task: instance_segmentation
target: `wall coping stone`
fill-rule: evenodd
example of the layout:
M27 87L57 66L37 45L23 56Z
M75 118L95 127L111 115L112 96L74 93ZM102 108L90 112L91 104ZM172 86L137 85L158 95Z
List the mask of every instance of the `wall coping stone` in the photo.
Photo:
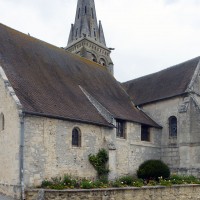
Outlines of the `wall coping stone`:
M70 189L60 190L46 189L42 188L38 189L31 189L33 188L26 189L26 192L39 192L41 190L45 192L76 192L86 192L103 191L124 190L139 190L154 189L171 188L190 187L199 187L200 189L200 184L176 184L178 185L166 186L159 186L161 185L155 186L150 186L134 187L126 187L114 188L116 187L108 188L103 188L87 189Z
M200 185L196 184L192 184L188 185L184 184L185 185L174 185L170 187L162 186L144 186L140 188L136 187L114 188L109 188L87 189L71 189L63 190L41 189L30 189L32 188L26 190L26 200L60 200L64 199L69 200L84 200L88 199L93 200L132 200L133 198L136 200L150 199L154 200L158 199L169 200L173 199L182 200L195 200L200 199Z

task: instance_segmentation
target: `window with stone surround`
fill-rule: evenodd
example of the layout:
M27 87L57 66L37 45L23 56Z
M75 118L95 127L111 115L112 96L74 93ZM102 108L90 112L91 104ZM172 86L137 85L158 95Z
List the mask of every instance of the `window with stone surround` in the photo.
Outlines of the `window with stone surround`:
M177 138L177 118L175 116L171 116L169 119L169 137L172 138Z
M126 138L125 129L125 122L126 121L122 120L117 119L116 122L116 135L118 138L122 138L125 139Z
M102 58L101 57L99 63L104 66L106 66L106 61Z
M75 127L72 131L72 146L75 147L81 147L81 133L80 129L76 127L76 129Z
M97 62L97 59L95 55L93 53L92 55L92 61Z
M150 126L146 125L141 125L141 141L145 141L150 142Z
M0 131L3 131L5 128L5 121L4 114L2 112L0 115Z

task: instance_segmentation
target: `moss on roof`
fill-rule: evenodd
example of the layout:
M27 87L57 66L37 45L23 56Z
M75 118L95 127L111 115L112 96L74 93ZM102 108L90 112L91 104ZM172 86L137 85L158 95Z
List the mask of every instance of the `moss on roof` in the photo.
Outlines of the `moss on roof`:
M108 110L116 118L118 118L139 123L148 124L152 126L158 126L157 124L134 107L129 97L112 75L106 70L106 68L95 63L72 54L54 46L14 30L1 24L0 25L0 64L3 68L23 107L23 110L29 113L34 113L42 115L54 116L56 118L68 119L107 126L111 126L99 113L93 105L89 101L80 88L79 85L83 88Z

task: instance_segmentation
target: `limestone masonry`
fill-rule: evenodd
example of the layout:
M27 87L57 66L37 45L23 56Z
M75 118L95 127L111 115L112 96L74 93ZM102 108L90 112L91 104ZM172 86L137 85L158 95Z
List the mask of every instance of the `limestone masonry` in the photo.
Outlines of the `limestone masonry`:
M97 23L94 0L78 0L75 22L71 27L67 48L59 48L0 24L0 153L0 192L18 199L38 199L42 195L47 199L85 199L102 199L106 200L137 199L200 199L199 186L181 186L166 188L161 187L140 189L115 189L88 191L54 191L34 190L30 189L41 185L43 180L66 174L70 174L75 177L97 179L96 172L88 160L88 155L97 153L101 148L106 149L109 155L108 165L110 170L109 179L112 180L119 176L135 174L140 164L148 159L161 159L168 165L173 173L200 176L200 56L156 73L122 83L118 82L113 75L113 63L110 57L111 50L106 45L105 39L101 22Z
M136 188L122 188L106 189L84 190L59 191L45 190L28 190L26 194L27 194L27 200L34 200L40 198L40 199L44 198L47 200L61 200L59 199L74 200L88 199L93 200L123 200L121 199L128 200L164 200L196 200L200 198L200 189L199 185L180 185L182 186L164 187L158 187Z

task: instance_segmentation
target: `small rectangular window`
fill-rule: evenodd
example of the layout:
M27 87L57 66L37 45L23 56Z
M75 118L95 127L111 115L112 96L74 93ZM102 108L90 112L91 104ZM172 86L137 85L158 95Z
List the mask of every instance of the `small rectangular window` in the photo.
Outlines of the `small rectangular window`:
M150 139L150 126L145 125L141 125L141 141L148 141L149 143Z
M116 136L120 138L125 138L125 121L121 120L116 120Z

